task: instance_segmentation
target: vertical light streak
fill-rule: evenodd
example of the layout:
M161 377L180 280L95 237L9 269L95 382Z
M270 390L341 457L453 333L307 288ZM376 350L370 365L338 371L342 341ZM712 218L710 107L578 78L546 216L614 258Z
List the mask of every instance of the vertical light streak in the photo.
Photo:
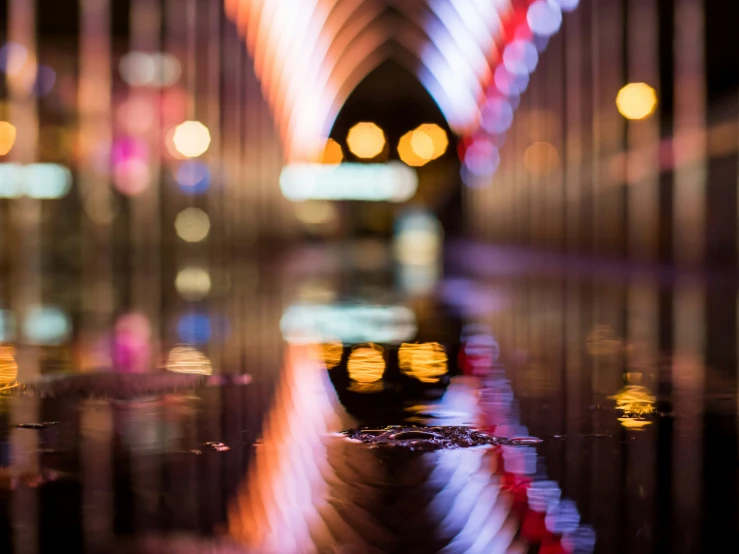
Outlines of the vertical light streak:
M704 47L705 39L703 3L698 0L676 0L675 7L674 48L674 144L673 155L678 168L674 174L674 212L673 216L674 240L674 258L676 262L687 265L697 265L703 262L705 248L706 188L707 171L706 160L706 115Z
M7 40L27 49L27 61L20 71L8 77L9 105L10 122L19 130L14 148L10 152L10 161L26 164L36 161L39 125L37 106L32 91L37 69L36 28L36 2L32 0L11 0L8 5ZM11 228L15 239L11 244L10 258L12 270L11 307L18 320L22 320L32 306L40 302L40 201L25 196L14 201L9 211ZM11 504L12 518L16 522L14 543L19 554L32 554L38 551L38 498L36 489L23 488L13 495ZM11 433L11 448L19 470L35 473L39 468L38 435L15 427ZM19 382L32 380L39 375L38 347L19 343L16 352ZM21 398L12 399L11 425L37 420L39 409L38 398Z

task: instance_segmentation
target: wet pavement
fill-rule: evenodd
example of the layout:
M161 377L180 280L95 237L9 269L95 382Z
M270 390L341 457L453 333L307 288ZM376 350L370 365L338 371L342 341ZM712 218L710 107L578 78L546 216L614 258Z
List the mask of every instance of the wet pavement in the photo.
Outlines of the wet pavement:
M0 552L548 552L731 552L739 529L737 331L737 289L731 275L710 276L628 266L594 264L460 243L449 246L445 267L393 264L384 244L367 242L342 248L312 246L261 261L209 268L213 287L203 300L182 300L163 271L155 279L134 273L96 281L52 272L41 277L45 303L65 313L69 328L47 316L26 338L5 332L0 358ZM12 298L6 311L28 335L28 309ZM110 301L96 305L88 297L101 294ZM141 288L147 280L165 285Z

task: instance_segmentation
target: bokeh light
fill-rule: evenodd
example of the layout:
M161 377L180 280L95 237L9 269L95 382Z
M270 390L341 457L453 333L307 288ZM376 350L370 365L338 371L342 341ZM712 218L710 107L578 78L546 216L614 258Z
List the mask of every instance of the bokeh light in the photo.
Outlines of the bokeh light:
M399 366L402 373L415 378L424 383L434 383L438 382L440 377L447 373L448 369L446 350L438 343L421 343L419 344L403 343L399 350Z
M50 67L43 65L39 65L37 69L35 80L33 87L33 92L35 95L40 97L45 96L50 93L56 83L56 72Z
M17 131L16 127L10 123L5 121L0 121L0 156L6 156L11 150L16 142Z
M213 332L210 318L206 314L198 313L189 313L181 316L177 324L177 333L180 341L191 344L207 344L210 340Z
M427 211L414 209L401 215L397 221L394 242L394 249L397 260L403 264L417 266L433 264L440 260L443 235L443 229L438 219L431 213Z
M326 142L322 157L321 163L329 165L335 165L341 163L344 157L341 145L330 137Z
M507 45L503 53L503 63L508 72L513 75L527 75L531 73L535 70L538 63L538 53L536 47L529 41L518 39Z
M330 342L321 344L321 351L322 359L328 369L331 369L339 365L343 356L343 344L340 342Z
M24 67L28 58L28 50L23 45L15 43L6 43L0 50L0 72L4 73L9 76L17 75Z
M551 143L543 141L538 141L529 146L524 153L524 166L529 173L536 176L545 176L550 174L558 168L559 164L559 155L557 150Z
M177 373L196 375L211 375L213 371L212 365L209 359L203 353L191 346L187 345L178 345L171 349L167 357L166 370Z
M18 367L15 358L15 350L12 346L0 345L0 392L9 390L17 386Z
M130 137L124 137L116 141L113 145L111 153L111 159L113 166L113 182L116 189L122 194L129 196L138 195L148 188L151 180L149 161L150 154L148 145L141 140Z
M138 373L148 371L150 367L151 357L151 346L152 330L149 321L146 316L140 313L127 313L118 318L115 325L113 356L117 370Z
M175 223L175 229L177 234L182 240L193 243L202 241L208 236L210 229L210 220L208 214L198 208L190 207L183 210L176 216Z
M61 198L67 195L71 189L72 185L72 173L68 168L58 164L45 163L27 165L23 171L23 179L24 193L31 198L42 199L56 199Z
M630 120L641 120L646 118L653 114L656 110L658 101L655 89L646 83L639 82L637 83L630 83L626 85L617 93L616 104L618 110L621 115Z
M134 51L126 54L122 57L119 66L119 71L124 81L132 87L141 86L147 86L162 87L171 86L179 80L181 73L181 64L174 56L164 53L150 53Z
M490 140L486 138L479 138L474 141L465 152L464 161L465 166L469 172L476 176L490 176L496 171L500 162L500 155L497 146Z
M37 345L58 345L64 342L69 336L71 332L71 322L67 314L56 307L34 306L27 312L23 325L23 334L27 343Z
M367 344L355 346L352 350L348 360L347 367L349 377L353 382L351 389L360 392L370 392L378 389L384 373L386 365L383 355L384 351L382 347L376 344L369 343Z
M410 144L413 151L418 157L427 160L431 160L434 153L434 144L432 138L424 132L419 130L414 130L411 134Z
M347 144L351 152L360 159L370 159L376 157L383 151L386 142L385 135L382 129L374 123L370 122L360 122L351 128L347 136Z
M134 135L142 135L151 129L156 117L156 108L148 98L134 95L121 104L116 111L116 117L118 126L125 132Z
M513 121L514 115L514 111L512 105L507 99L500 97L494 97L487 100L483 105L481 111L481 125L484 130L490 133L503 133L509 130Z
M175 281L175 286L178 292L185 300L192 301L200 300L209 294L211 289L211 280L209 272L204 269L196 267L187 267L178 272Z
M422 158L417 155L411 143L414 131L410 131L402 136L400 140L397 148L400 159L407 165L413 167L421 167L430 161L430 158Z
M201 194L207 191L211 182L211 174L207 164L198 160L187 160L179 163L174 173L175 180L182 191L188 194L193 195Z
M562 11L559 5L553 0L537 0L529 6L527 14L527 22L531 31L541 36L546 37L554 35L559 29L562 23Z
M210 146L211 140L210 132L207 127L200 122L196 121L186 121L175 127L172 137L172 142L177 153L187 158L195 158L200 156L206 152Z
M338 213L333 203L326 201L316 200L296 203L294 206L296 217L303 223L307 225L323 225L335 221L338 217Z

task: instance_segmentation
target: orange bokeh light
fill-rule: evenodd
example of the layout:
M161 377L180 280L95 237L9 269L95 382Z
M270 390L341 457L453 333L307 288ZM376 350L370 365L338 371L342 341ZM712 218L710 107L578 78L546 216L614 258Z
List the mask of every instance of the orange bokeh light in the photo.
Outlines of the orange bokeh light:
M351 128L347 137L347 144L351 152L360 159L370 159L379 155L383 151L386 142L385 135L382 129L374 123L368 122L360 122Z
M0 157L8 154L14 145L16 139L17 131L15 126L8 122L0 121Z

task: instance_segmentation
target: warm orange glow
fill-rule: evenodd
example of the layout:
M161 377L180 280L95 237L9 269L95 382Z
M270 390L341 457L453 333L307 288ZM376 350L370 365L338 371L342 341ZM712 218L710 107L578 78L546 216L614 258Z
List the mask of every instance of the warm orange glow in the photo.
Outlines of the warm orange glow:
M630 120L641 120L647 118L655 112L658 102L656 92L654 88L645 83L630 83L623 87L618 93L616 100L617 109L621 115Z
M433 151L430 157L431 160L437 159L444 154L447 150L449 143L448 137L446 131L437 124L421 124L414 132L414 137L422 134L427 136L431 141L433 145ZM420 152L416 152L421 157L425 157Z
M184 345L173 347L169 353L166 365L166 370L178 373L190 374L211 375L213 372L210 360L201 352L190 346Z
M438 343L425 343L417 344L403 343L399 351L399 365L402 372L425 383L436 383L442 375L446 374L448 369L447 356L443 347Z
M0 121L0 156L7 155L13 147L15 143L17 132L15 126L8 122Z
M12 346L0 346L0 391L8 390L14 388L17 384L18 367L14 357L15 351Z
M527 148L524 154L524 165L527 171L533 175L538 176L545 176L550 174L558 168L559 164L559 155L557 150L550 142L535 142Z
M622 416L618 418L619 422L626 428L633 429L639 429L648 426L652 422L645 418L653 414L656 409L656 399L652 394L649 389L644 386L633 384L629 384L617 393L609 398L616 400L616 410L622 413ZM631 382L638 382L638 380L628 376Z
M381 128L374 123L368 122L360 122L350 129L347 138L347 144L351 152L356 156L362 159L370 159L379 155L383 150L386 142L385 135Z
M322 345L322 352L323 360L327 368L331 369L337 366L340 362L343 355L343 345L339 342L332 343L326 343Z
M355 347L352 351L349 358L347 368L350 379L355 383L355 390L367 390L374 389L383 376L386 366L383 354L383 347L371 343Z
M211 136L207 127L198 121L186 121L175 127L172 137L172 142L177 153L187 158L192 158L199 157L207 151L211 142Z
M430 161L430 159L421 158L416 153L412 145L412 138L414 134L414 131L410 131L401 137L397 148L400 159L407 165L413 167L421 167Z
M432 138L424 132L419 130L412 131L410 143L413 152L420 158L427 160L431 160L434 153L434 144Z
M322 164L335 165L341 163L344 157L343 152L341 145L334 140L329 138L326 143L323 154L322 159Z

